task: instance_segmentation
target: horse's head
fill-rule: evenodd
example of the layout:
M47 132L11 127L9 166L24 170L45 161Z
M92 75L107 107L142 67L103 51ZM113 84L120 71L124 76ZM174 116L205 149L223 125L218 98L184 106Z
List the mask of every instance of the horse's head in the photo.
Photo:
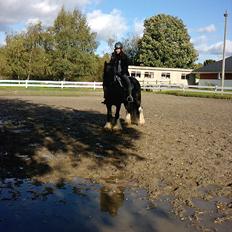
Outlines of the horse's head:
M105 62L104 65L104 70L103 79L108 82L112 82L111 83L115 80L115 74L114 65L111 63L109 63Z

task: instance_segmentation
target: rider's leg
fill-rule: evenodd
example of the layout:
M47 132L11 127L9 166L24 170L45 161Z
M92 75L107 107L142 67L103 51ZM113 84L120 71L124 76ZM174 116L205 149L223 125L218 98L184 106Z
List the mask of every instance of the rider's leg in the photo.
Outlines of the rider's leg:
M127 89L128 97L127 96L128 101L133 101L132 92L132 86L130 81L129 76L128 76L124 74L123 77L123 78L127 85Z

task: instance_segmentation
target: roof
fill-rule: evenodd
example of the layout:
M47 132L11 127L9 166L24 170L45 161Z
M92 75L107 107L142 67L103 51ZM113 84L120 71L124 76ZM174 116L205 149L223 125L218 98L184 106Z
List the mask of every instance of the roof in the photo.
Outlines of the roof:
M219 60L219 61L209 64L197 69L193 70L193 73L221 73L222 71L222 60ZM232 73L232 56L225 58L225 73Z
M165 72L170 71L185 72L191 72L194 70L192 69L176 68L172 68L156 67L140 66L135 66L129 65L128 69L132 71L142 71L140 70L149 71L167 71Z

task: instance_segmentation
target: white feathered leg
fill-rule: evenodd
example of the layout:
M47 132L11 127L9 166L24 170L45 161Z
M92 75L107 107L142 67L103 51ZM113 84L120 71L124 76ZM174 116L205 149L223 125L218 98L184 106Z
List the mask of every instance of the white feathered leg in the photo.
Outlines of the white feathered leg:
M104 129L109 130L113 129L112 128L112 123L110 122L106 122L105 127L104 125Z
M131 123L131 114L127 112L125 120L125 121L129 126Z
M139 123L140 125L144 125L145 123L145 121L142 107L139 107Z
M121 124L120 119L117 119L117 120L114 126L113 125L113 130L116 131L122 130L122 128Z

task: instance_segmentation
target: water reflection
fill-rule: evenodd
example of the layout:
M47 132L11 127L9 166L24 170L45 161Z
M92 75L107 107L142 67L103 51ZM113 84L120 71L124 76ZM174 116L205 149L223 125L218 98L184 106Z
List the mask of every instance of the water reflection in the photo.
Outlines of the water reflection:
M116 216L119 208L123 205L124 197L124 192L122 187L116 187L102 186L100 190L100 203L101 211L106 212L107 212L112 216Z
M22 180L21 179L8 179L0 180L0 231L9 232L18 232L57 231L119 231L169 231L170 228L172 231L186 231L186 225L180 221L162 207L150 208L148 210L149 202L146 196L146 192L134 189L130 189L114 185L108 185L102 186L83 179L77 178L71 183L61 182L57 184L44 184L26 179Z

